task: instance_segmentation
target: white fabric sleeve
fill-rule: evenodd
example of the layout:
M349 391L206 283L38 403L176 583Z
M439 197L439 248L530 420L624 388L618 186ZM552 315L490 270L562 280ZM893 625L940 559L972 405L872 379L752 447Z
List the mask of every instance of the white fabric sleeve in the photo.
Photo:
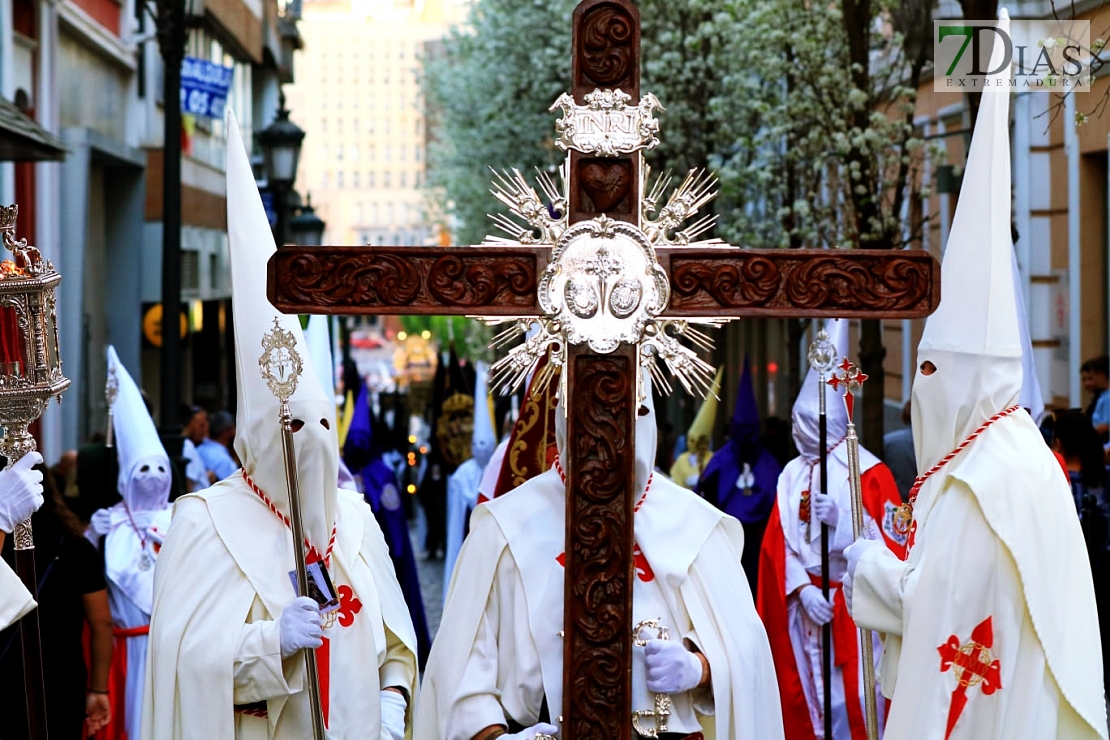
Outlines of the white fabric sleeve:
M247 704L293 694L303 690L304 662L299 651L287 661L282 661L280 644L280 626L278 620L262 620L242 625L234 666L234 684L233 699L235 704Z
M409 649L386 625L385 628L387 652L385 661L379 669L379 686L383 689L391 687L397 687L409 692L409 687L414 685L415 678L413 670L413 663ZM413 697L409 696L410 703Z
M890 635L901 636L903 628L903 598L905 579L911 566L897 557L886 548L874 547L861 557L853 576L852 615L859 627Z
M483 729L492 725L506 725L505 713L500 701L500 693L497 687L498 675L498 642L500 601L496 584L488 601L460 682L458 692L453 699L447 723L448 733L447 740L469 740Z
M0 560L0 629L4 629L18 620L35 608L36 603L16 573L9 567L5 561Z
M809 574L800 560L787 542L785 549L785 596L789 596L804 585L810 585L812 582Z

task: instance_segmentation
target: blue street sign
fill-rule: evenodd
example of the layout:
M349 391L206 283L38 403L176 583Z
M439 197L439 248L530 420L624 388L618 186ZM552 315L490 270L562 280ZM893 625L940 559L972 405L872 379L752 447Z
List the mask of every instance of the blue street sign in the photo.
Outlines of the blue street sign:
M219 119L223 118L228 94L233 75L233 68L225 67L203 60L187 56L182 63L180 96L182 113Z

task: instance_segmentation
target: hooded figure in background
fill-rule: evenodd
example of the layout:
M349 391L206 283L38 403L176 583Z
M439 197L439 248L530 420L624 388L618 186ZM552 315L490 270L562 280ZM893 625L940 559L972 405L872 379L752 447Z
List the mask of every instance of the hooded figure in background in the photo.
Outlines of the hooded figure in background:
M478 503L479 491L486 467L490 461L497 443L490 413L490 405L487 390L488 366L483 362L478 362L476 369L475 405L471 443L471 457L462 463L449 478L447 493L446 547L444 570L445 595L460 548L468 530L471 513Z
M156 578L142 738L146 740L238 739L303 740L313 734L302 649L316 649L324 718L329 738L407 738L417 671L415 635L380 527L359 493L337 488L338 462L334 396L322 387L296 316L279 315L266 300L266 262L276 249L235 118L229 114L227 152L228 222L237 364L237 433L234 446L243 464L242 471L208 489L179 499L161 551ZM288 524L290 508L277 400L258 371L265 341L292 344L283 357L289 363L295 350L303 366L290 406L308 562L323 599L296 595L293 541Z
M848 551L851 612L861 626L880 632L885 640L880 676L883 693L892 699L886 730L887 740L934 738L965 740L1106 739L1107 725L1099 631L1091 572L1070 488L1032 419L1017 405L1024 375L1012 269L1009 121L1010 68L1002 63L1002 45L996 43L989 68L1002 70L987 80L970 148L962 187L942 267L942 298L938 311L928 318L918 349L919 368L913 384L913 430L920 475L913 494L908 555L904 561L871 542L858 541ZM999 26L1004 36L1009 30L1009 18L1003 9Z
M703 401L685 437L686 451L678 455L670 470L670 478L679 485L691 490L696 490L699 480L709 463L712 453L711 444L719 403L718 399L722 378L723 368L719 368L710 391Z
M101 737L140 737L149 630L154 589L154 568L159 546L150 531L160 517L168 513L172 476L170 461L136 384L121 362L114 348L109 345L107 352L107 377L118 382L118 392L112 407L112 422L119 467L118 489L122 497L120 502L98 514L108 530L98 544L102 549L115 638L109 686L113 708L112 724Z
M800 454L786 465L778 481L777 499L766 529L761 552L757 604L768 633L774 655L788 740L813 740L824 736L824 714L821 637L823 624L831 622L833 659L832 691L833 737L825 740L866 740L858 631L848 612L841 585L846 566L843 551L853 540L852 510L845 439L848 419L843 401L835 391L821 387L818 373L810 368L793 408L793 437ZM901 500L893 475L873 454L861 447L859 451L865 528L886 547L901 555L906 538L895 530L894 517ZM826 392L828 491L820 494L819 449L819 392ZM825 328L840 360L847 355L847 320L831 319ZM829 526L830 602L822 594L821 524Z
M352 407L351 421L343 451L343 457L361 480L363 496L372 509L385 537L396 574L402 590L417 637L419 665L424 667L431 641L429 634L413 545L409 535L408 520L403 504L401 489L393 469L383 459L382 446L389 430L374 416L368 389L361 383L357 390L358 400Z
M638 553L633 592L633 622L658 618L670 629L672 641L650 640L646 649L635 648L632 659L633 711L653 708L652 691L670 694L673 704L668 730L680 737L702 732L719 740L776 740L782 737L782 724L771 655L748 588L736 580L743 544L742 525L662 476L652 474L656 439L656 421L646 372L641 372L642 398L635 429L635 481L641 497L633 522ZM416 734L417 740L470 740L480 733L506 729L516 738L532 738L536 732L555 733L562 701L564 571L566 487L557 465L512 491L476 508L451 581L442 621L424 677ZM556 409L557 445L564 460L567 447L565 409Z
M745 357L736 403L729 427L729 440L722 448L713 454L695 490L708 501L743 524L745 537L743 565L751 590L756 594L760 549L769 516L775 502L777 482L782 469L773 456L762 446L760 422L749 360Z

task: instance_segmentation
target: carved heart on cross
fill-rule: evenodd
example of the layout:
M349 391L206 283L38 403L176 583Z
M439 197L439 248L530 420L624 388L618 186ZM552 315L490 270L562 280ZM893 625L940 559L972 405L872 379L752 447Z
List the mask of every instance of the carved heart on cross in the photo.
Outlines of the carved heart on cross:
M596 160L582 166L580 181L581 187L593 202L595 211L607 212L622 201L630 188L628 162L618 161L603 163Z

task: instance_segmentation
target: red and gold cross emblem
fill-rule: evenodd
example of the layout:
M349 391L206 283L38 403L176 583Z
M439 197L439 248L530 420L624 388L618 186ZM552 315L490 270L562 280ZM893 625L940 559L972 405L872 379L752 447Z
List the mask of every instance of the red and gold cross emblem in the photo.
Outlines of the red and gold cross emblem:
M337 590L340 601L340 609L330 612L325 618L325 628L331 628L337 621L341 628L351 627L355 620L355 615L361 611L363 604L354 593L352 588L347 585L340 585ZM316 649L317 661L317 669L321 692L321 701L323 714L326 728L329 724L330 718L330 638L324 637L320 648Z
M993 634L992 617L988 617L974 628L969 641L961 645L960 639L955 635L950 636L944 645L937 647L941 657L941 673L951 670L958 682L953 692L947 721L946 740L950 737L955 725L968 701L967 689L979 686L983 694L988 696L1001 689L1000 663L989 650L993 645Z

